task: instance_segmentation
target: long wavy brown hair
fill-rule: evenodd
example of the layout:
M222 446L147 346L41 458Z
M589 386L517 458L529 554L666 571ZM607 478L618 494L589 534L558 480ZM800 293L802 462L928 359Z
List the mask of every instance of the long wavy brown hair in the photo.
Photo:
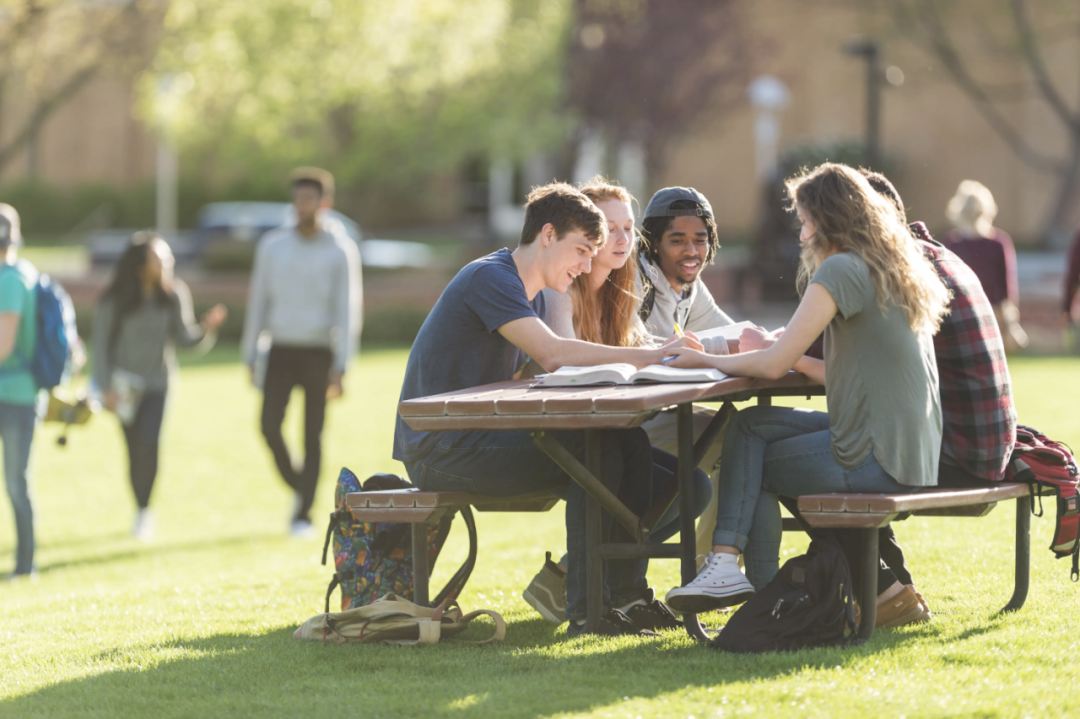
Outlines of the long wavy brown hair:
M823 261L836 251L856 254L867 264L877 292L878 304L884 312L891 302L903 311L910 327L916 331L928 329L935 333L948 309L949 292L915 243L892 203L873 189L864 176L857 170L842 164L826 163L786 181L788 193L795 206L816 225L816 233L803 244L799 274L799 286L802 290Z
M639 299L635 294L637 247L639 243L635 242L631 254L624 266L611 272L597 293L590 292L589 276L585 274L576 277L570 289L573 305L573 323L578 336L583 340L599 344L621 347L639 346L645 340L639 324L635 323L636 311ZM595 204L612 200L633 204L634 198L624 187L610 182L598 175L579 185L579 190Z

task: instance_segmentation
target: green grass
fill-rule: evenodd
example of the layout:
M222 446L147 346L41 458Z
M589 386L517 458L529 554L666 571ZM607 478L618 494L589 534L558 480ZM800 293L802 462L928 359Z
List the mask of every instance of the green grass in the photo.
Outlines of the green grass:
M750 657L714 653L675 633L653 640L581 638L570 640L537 617L518 596L549 550L561 551L564 541L561 510L535 515L478 514L481 553L475 573L461 600L465 608L491 607L510 622L505 644L481 648L449 644L423 648L321 645L292 639L293 629L321 609L329 571L318 564L321 541L293 542L284 533L290 497L276 476L256 428L258 398L226 347L200 363L186 366L166 421L162 471L154 499L159 522L158 540L146 547L127 537L134 507L125 481L120 430L108 415L72 432L67 449L55 446L56 427L41 428L34 456L40 580L0 585L0 717L233 717L562 716L1059 717L1074 711L1080 624L1076 617L1080 588L1068 580L1067 566L1049 553L1051 521L1036 518L1033 528L1033 586L1027 605L1017 615L996 614L1011 592L1012 507L1003 507L981 520L916 518L897 525L919 585L937 614L929 625L879 631L866 647ZM329 512L335 468L347 464L361 476L401 468L389 458L394 411L406 354L398 349L365 353L348 376L347 398L331 407L326 436L326 467L317 507L320 517ZM1076 359L1023 359L1012 364L1022 420L1080 447ZM461 527L456 527L435 573L439 586L465 553ZM10 571L13 534L7 502L0 503L0 572ZM661 592L676 584L677 562L654 561L650 579ZM296 402L287 421L294 438L300 431ZM805 543L789 535L784 553L799 553ZM481 639L489 628L482 625L467 635Z

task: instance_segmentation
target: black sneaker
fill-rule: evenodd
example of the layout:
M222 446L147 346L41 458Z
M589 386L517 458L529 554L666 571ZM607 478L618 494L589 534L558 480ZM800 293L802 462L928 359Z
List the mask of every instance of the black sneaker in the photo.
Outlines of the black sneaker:
M646 603L632 606L622 611L638 628L651 631L677 629L684 627L683 622L679 620L668 606L661 601L656 599L651 590L649 596L645 598Z
M610 609L601 616L600 626L594 634L602 636L614 636L629 635L647 637L660 635L654 631L640 628L636 625L622 612L616 609ZM567 630L567 635L571 637L581 636L585 634L585 624L579 624L575 621L570 621Z

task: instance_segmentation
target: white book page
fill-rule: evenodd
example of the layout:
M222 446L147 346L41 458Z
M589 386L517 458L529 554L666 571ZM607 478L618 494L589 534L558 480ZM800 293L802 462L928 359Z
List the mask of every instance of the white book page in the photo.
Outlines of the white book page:
M700 339L713 338L721 337L727 340L738 340L744 329L752 328L756 326L754 322L744 321L733 324L693 333Z
M542 376L539 385L546 386L560 386L606 384L629 384L636 369L633 365L625 363L614 363L587 367L581 367L565 366L554 372Z
M679 382L719 382L728 376L715 368L704 368L692 369L671 367L664 365L651 365L637 371L634 375L634 381Z

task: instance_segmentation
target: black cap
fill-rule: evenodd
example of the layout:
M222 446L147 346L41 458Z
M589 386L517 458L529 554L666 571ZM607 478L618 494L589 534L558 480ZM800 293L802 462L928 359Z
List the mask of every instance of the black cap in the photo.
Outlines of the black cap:
M696 216L705 217L713 216L711 206L706 198L694 188L680 187L669 187L660 190L653 195L645 211L643 219L653 217ZM672 209L672 205L679 201L689 201L696 204L697 208Z

